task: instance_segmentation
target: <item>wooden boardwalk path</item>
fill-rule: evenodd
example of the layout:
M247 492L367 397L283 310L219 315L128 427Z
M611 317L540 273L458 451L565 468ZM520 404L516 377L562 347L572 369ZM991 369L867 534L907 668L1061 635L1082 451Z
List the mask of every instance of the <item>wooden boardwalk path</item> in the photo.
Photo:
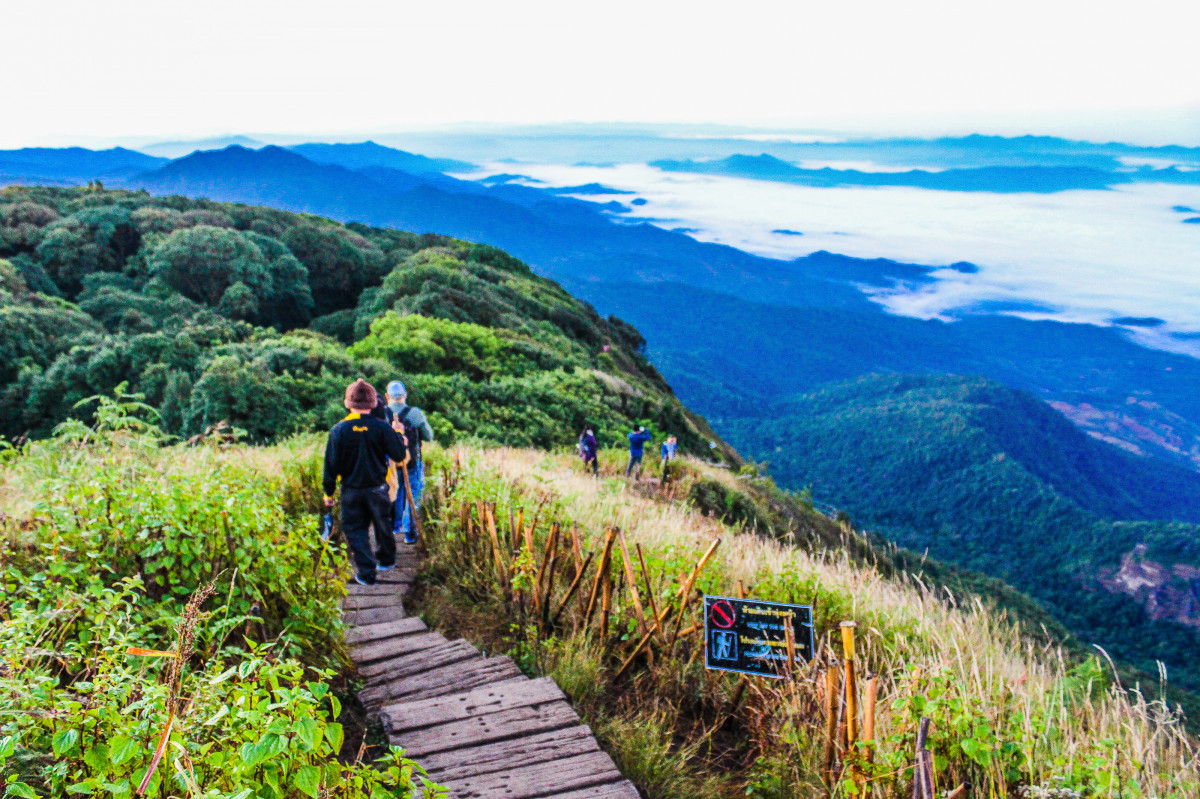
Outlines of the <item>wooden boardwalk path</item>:
M358 696L369 711L379 713L390 743L401 747L456 799L638 799L639 793L621 774L550 678L527 679L508 657L487 657L465 640L452 641L427 629L419 618L406 616L403 601L416 573L417 548L399 545L397 570L380 574L377 586L351 586L343 607L352 657L367 685Z

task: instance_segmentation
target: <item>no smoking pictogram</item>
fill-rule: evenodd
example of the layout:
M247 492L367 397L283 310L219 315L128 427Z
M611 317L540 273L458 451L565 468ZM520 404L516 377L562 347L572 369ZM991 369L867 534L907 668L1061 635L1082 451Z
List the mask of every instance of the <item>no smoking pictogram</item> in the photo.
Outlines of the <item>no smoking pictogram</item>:
M718 600L711 605L710 612L710 620L714 626L723 629L729 629L733 627L736 619L736 613L731 603L725 600Z

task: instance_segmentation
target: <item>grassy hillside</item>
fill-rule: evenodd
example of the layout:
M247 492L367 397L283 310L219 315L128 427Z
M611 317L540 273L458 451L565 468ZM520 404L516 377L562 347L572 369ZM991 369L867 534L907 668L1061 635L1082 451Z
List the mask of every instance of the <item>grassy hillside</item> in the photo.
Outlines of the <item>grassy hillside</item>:
M121 384L155 408L167 433L188 438L225 420L257 442L324 427L336 419L345 383L361 374L378 386L399 378L410 387L410 400L426 409L441 440L470 435L504 444L546 446L574 441L585 424L594 427L602 443L622 441L631 423L645 422L657 433L676 433L685 450L700 451L715 437L702 420L687 412L642 354L644 343L633 327L596 312L498 249L439 237L337 222L264 208L131 192L78 189L11 188L0 191L0 350L0 433L10 438L45 435L66 416L92 413L76 403L97 394L112 394Z
M593 480L567 455L528 450L459 447L435 457L444 478L431 502L425 591L415 602L429 622L468 636L490 651L511 653L529 672L554 675L628 776L651 797L812 797L830 788L835 796L909 796L911 754L920 715L934 719L933 746L940 791L969 780L977 796L1187 796L1197 790L1196 747L1158 699L1118 687L1106 662L1076 658L1059 647L1030 638L1012 618L976 598L954 601L913 562L871 555L846 528L777 495L769 482L686 460L671 491L631 486L619 477L622 464L616 452L605 457L600 481ZM695 584L695 593L732 595L739 584L754 597L814 604L819 657L791 683L708 672L702 667L694 606L668 634L637 650L650 609L686 608L679 595L687 575L718 538L720 542ZM826 668L839 669L838 624L856 620L864 671L878 675L880 696L874 741L856 754L835 750L832 772L826 770L823 698ZM611 613L587 612L607 529L615 525L627 538L638 599L630 590L623 553L613 548ZM583 573L583 597L565 602L576 561L571 548L577 535L581 553L595 556ZM763 508L754 528L720 507ZM856 788L847 765L860 767L866 781ZM498 548L488 537L490 513L498 530ZM542 617L537 609L561 607L561 616ZM721 493L717 506L702 498Z
M1143 558L1167 565L1200 566L1200 476L1191 471L1132 455L1086 436L1055 411L1032 396L984 380L949 377L877 376L832 386L778 407L779 417L768 422L730 426L735 443L749 451L766 454L776 477L785 484L810 486L815 496L850 511L854 518L905 547L1000 578L1035 596L1086 642L1102 644L1111 654L1155 674L1157 659L1166 664L1173 683L1194 689L1200 686L1200 675L1190 655L1200 647L1198 630L1172 620L1196 623L1186 602L1171 609L1164 600L1153 615L1135 599L1102 588L1101 577L1111 577L1138 545Z

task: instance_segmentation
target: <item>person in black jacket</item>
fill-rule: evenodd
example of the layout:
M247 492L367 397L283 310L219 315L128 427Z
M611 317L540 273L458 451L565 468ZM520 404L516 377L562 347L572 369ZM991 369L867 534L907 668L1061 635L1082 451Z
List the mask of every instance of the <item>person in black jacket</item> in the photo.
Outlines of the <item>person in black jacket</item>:
M331 430L325 451L323 485L326 506L332 507L339 477L342 484L342 515L343 529L354 556L357 571L355 582L366 585L375 584L377 570L386 571L395 567L396 545L391 530L391 506L386 481L389 457L401 468L408 456L405 441L389 425L371 414L377 403L375 388L360 378L347 388L344 403L351 413ZM376 552L371 551L369 529L373 525L376 537Z

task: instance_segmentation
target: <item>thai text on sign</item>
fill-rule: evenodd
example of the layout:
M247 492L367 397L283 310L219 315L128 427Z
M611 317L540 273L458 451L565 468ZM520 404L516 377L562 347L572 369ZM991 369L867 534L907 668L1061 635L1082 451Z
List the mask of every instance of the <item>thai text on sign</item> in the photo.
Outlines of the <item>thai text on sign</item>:
M796 667L812 659L814 648L812 606L807 606L714 596L706 596L704 600L705 618L705 668L776 677L784 676L788 656L786 628L792 627Z

